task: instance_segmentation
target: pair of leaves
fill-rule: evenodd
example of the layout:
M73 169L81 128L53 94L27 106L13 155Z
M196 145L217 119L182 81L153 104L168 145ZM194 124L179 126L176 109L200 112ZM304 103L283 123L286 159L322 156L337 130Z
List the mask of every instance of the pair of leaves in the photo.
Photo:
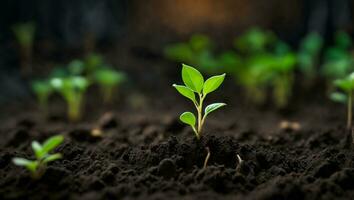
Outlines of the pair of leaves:
M201 73L193 67L183 64L182 73L182 78L185 85L186 86L180 85L173 84L175 85L173 85L177 90L179 93L186 97L194 102L195 102L195 92L199 94L203 94L204 96L214 91L221 85L224 80L225 76L225 74L220 75L211 77L204 82L204 79Z
M64 138L65 137L58 135L60 136L56 136L52 137L45 141L43 145L40 144L36 141L32 142L32 147L36 156L37 160L30 160L23 158L16 158L18 157L13 158L13 162L15 165L22 166L26 167L29 171L34 172L36 171L41 163L45 164L46 163L62 158L62 155L58 153L50 155L49 152L55 148L63 142Z
M190 112L183 112L185 113L181 114L180 119L183 123L187 124L193 127L195 127L196 123L196 118L194 114ZM208 105L205 109L204 117L205 117L210 113L226 105L225 103L215 103Z
M54 136L50 138L43 143L43 145L39 144L37 141L33 141L32 143L32 147L36 156L37 159L42 159L52 150L62 143L64 139L64 137L60 135L56 136Z
M334 80L334 85L342 90L346 91L347 92L354 90L354 72L352 73L348 76L345 78L336 80L335 82Z

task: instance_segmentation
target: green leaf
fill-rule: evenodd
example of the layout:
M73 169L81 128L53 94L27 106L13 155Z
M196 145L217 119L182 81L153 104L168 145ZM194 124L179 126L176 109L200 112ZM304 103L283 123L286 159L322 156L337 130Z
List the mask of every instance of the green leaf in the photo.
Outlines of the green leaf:
M16 157L12 159L13 163L18 166L22 166L26 167L29 171L33 172L36 171L38 164L38 162L37 161L33 161L22 158L18 158Z
M221 85L224 80L226 74L224 72L224 74L216 76L211 77L205 81L203 88L203 91L204 95L205 95L214 91Z
M191 126L194 127L196 123L196 118L193 113L189 112L185 112L180 115L180 119L182 122Z
M203 89L204 79L202 75L199 71L192 67L184 64L182 64L182 78L185 85L194 91L198 93L201 93L202 87Z
M205 109L205 113L204 115L206 116L210 113L224 106L226 106L226 104L224 103L215 103L208 105Z
M56 135L58 136L54 136L50 138L46 141L45 142L42 147L43 148L43 152L47 153L54 149L55 148L63 142L64 138L62 135Z
M45 152L43 152L43 148L37 141L33 141L31 145L34 152L36 156L36 158L40 159L41 158L45 155Z
M184 96L188 98L194 102L195 102L195 93L189 88L185 86L173 84L173 88L174 86L178 92Z
M59 153L55 153L57 154L50 155L43 160L44 163L46 163L54 161L62 158L62 155Z
M331 94L330 97L331 100L337 102L342 103L346 103L347 99L348 99L347 95L344 94L339 92L335 92Z

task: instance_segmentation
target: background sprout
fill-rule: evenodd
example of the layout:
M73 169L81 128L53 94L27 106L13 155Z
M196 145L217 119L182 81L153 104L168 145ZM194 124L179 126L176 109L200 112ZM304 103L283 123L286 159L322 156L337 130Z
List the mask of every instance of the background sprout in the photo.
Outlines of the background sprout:
M39 103L40 107L45 114L47 114L48 108L48 101L50 96L53 92L53 89L49 81L45 80L35 80L37 81L32 81L32 85L31 83L32 89L36 95L37 99Z
M20 47L20 62L23 73L27 73L30 72L30 64L32 57L33 44L35 35L35 24L31 22L26 22L28 23L23 23L15 25L12 28L13 31L16 39Z
M68 64L68 70L71 75L77 75L75 76L82 75L84 73L85 69L85 65L83 61L81 60L76 59L72 61Z
M96 70L104 65L104 60L101 55L93 53L90 53L84 60L84 62L85 70L88 76L92 75L94 72Z
M352 126L352 105L353 97L352 99L354 87L354 73L351 73L350 75L342 79L338 79L334 81L334 86L338 88L344 92L345 93L339 92L335 92L331 94L331 98L334 102L335 101L343 103L347 102L347 128L350 130Z
M352 54L351 56L350 48L352 45L352 43L349 36L344 32L338 32L335 37L335 42L334 46L331 47L326 50L324 57L324 63L322 68L322 72L326 79L331 82L334 80L343 78L354 70L354 62Z
M208 73L212 73L216 71L220 70L219 64L217 59L213 52L213 44L209 37L205 35L199 34L195 34L186 42L173 44L169 45L164 49L164 53L167 58L174 61L187 63L198 66L202 70Z
M94 72L95 80L99 85L103 94L104 102L107 103L111 103L113 99L114 93L117 88L125 79L125 75L122 73L112 69L107 68L105 69L101 69Z
M234 44L236 48L242 52L246 53L250 53L261 52L266 50L268 45L272 44L275 40L275 36L272 32L263 30L259 28L256 27L249 30L237 38L235 39Z
M304 74L307 79L308 80L312 80L316 75L316 67L319 63L319 58L323 44L323 39L318 33L314 32L313 32L311 33L310 33L302 40L300 44L300 48L297 57L298 64L299 66L299 70Z
M72 76L74 77L59 78L55 78L51 79L51 84L63 97L67 103L68 107L68 112L67 112L69 120L72 121L77 121L81 119L81 109L83 102L84 95L89 85L89 81L85 78L80 76Z
M175 87L179 93L187 98L192 101L197 111L197 120L193 112L185 112L180 115L180 120L184 123L191 126L198 140L200 139L203 125L207 116L212 112L226 105L225 103L214 103L207 106L206 107L203 114L203 103L207 95L208 94L214 91L221 85L224 80L226 74L215 76L211 77L205 81L202 75L199 71L192 67L184 64L182 64L182 79L185 85L179 85L173 84L173 87ZM194 97L196 92L198 98Z
M32 143L32 148L34 152L35 156L35 160L30 160L23 158L19 158L17 157L13 158L13 162L15 165L24 167L31 172L33 179L37 179L41 177L45 171L47 164L48 163L62 158L62 155L59 153L51 154L49 153L53 150L63 142L64 138L63 136L59 135L58 136L54 136L45 141L43 144L38 143L40 142L34 141Z

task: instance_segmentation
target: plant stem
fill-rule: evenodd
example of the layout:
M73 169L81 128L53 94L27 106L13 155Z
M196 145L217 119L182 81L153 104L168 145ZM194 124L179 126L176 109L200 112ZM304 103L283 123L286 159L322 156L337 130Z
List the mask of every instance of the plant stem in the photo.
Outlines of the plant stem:
M204 119L203 121L202 118L203 110L202 112L203 106L203 104L204 98L202 94L199 94L199 103L197 108L198 114L198 125L197 132L199 136L200 137L202 129L203 123Z
M347 118L347 129L350 130L352 126L352 93L354 92L350 91L348 97L349 95L348 99Z
M68 117L70 121L74 122L78 121L81 117L81 113L80 112L82 99L81 94L76 94L73 98L68 101Z
M206 147L207 155L204 162L203 168L205 169L207 166L210 156L210 151L209 147Z

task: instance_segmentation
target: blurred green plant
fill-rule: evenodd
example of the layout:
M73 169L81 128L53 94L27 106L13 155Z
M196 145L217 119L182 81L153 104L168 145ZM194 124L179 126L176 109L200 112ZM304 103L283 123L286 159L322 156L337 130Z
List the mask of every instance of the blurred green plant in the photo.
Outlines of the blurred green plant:
M73 122L80 120L82 115L81 110L83 102L84 95L90 83L85 77L79 76L71 76L73 77L55 78L51 78L50 82L53 88L61 94L67 103L68 109L68 119Z
M31 86L33 91L36 95L39 105L43 113L46 114L48 113L48 101L50 96L53 92L53 89L49 81L47 80L34 80L36 81L32 81Z
M252 28L251 28L241 35L234 40L234 46L241 52L247 54L252 54L266 51L269 46L273 44L276 40L276 38L274 34L270 31L261 29L262 28L254 27Z
M320 54L323 47L323 39L318 33L314 32L312 32L305 36L305 38L301 41L297 57L299 68L299 69L305 77L308 82L312 82L313 80L317 75L316 67L320 64Z
M120 72L110 68L103 68L105 69L100 69L95 71L94 74L95 78L95 82L99 85L103 94L103 97L104 103L111 103L113 99L115 91L124 80L126 80L126 77L124 73Z
M172 84L180 94L192 101L197 111L197 120L195 116L192 112L185 112L180 115L180 120L184 123L191 126L198 140L200 139L202 133L202 129L206 118L210 113L226 105L225 103L214 103L207 106L206 107L203 114L203 104L205 99L208 94L214 91L221 85L224 80L226 74L215 76L211 77L205 81L202 75L199 71L192 67L184 64L182 64L182 79L185 85L180 85ZM198 99L194 96L196 92Z
M20 23L13 26L12 29L16 39L19 45L20 62L21 68L23 74L26 75L31 72L31 63L33 50L33 46L35 35L36 28L34 23L32 22L28 22L24 23Z
M350 130L352 126L352 104L353 100L354 80L354 73L352 73L341 79L338 79L334 81L334 85L335 87L340 89L342 92L333 92L330 97L332 100L338 102L343 103L347 103L347 126L348 130Z
M58 146L64 141L64 137L60 135L59 135L51 137L42 144L36 141L32 141L32 148L34 152L36 160L30 160L23 158L16 157L12 160L15 165L19 166L24 167L29 171L31 172L32 178L37 179L41 177L45 171L46 169L47 163L57 160L62 158L62 155L60 153L50 154L50 152L56 148Z
M354 62L353 57L349 49L352 47L352 42L349 35L342 31L338 31L335 36L335 44L327 49L324 56L324 63L322 67L322 73L326 79L330 82L336 79L344 78L348 74L354 70Z
M213 51L213 44L209 37L205 35L199 34L195 34L186 42L177 43L168 45L164 50L164 53L167 58L174 61L186 63L200 67L199 69L207 73L213 73L220 70L220 67L217 59Z

